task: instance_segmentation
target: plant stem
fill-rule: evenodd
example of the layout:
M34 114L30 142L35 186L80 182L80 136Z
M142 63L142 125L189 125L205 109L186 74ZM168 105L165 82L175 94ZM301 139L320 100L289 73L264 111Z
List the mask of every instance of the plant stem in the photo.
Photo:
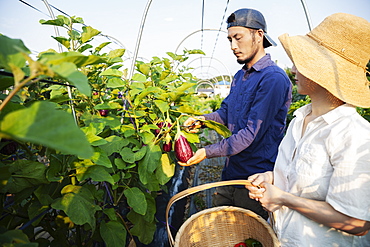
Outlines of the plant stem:
M28 77L22 82L17 85L4 100L1 104L0 107L0 112L2 111L5 106L18 91L29 82L35 78L33 77ZM33 82L33 83L38 81L41 79L35 79Z
M117 212L116 213L116 214L121 220L123 224L126 229L127 232L130 236L132 240L133 236L130 231L129 228L124 220L121 215Z

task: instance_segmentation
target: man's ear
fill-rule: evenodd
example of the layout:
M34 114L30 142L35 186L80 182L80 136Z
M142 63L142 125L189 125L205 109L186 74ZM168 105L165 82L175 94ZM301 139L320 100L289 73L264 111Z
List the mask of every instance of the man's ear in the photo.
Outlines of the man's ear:
M260 30L257 30L256 35L257 33L257 38L258 42L262 42L263 44L264 36L264 31L262 29L258 29Z

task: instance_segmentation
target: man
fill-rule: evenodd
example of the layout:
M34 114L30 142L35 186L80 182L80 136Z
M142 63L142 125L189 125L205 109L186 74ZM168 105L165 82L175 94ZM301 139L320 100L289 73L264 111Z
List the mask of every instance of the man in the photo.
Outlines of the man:
M226 162L222 174L222 180L245 179L257 172L271 171L274 167L278 146L284 134L286 117L291 100L291 83L285 72L274 63L264 49L270 46L276 46L275 42L266 34L266 25L264 17L259 11L252 9L239 9L230 15L227 20L228 36L232 50L240 64L245 65L235 75L231 86L230 93L222 103L220 109L212 113L194 118L188 118L183 125L190 125L199 119L216 121L228 127L232 133L230 137L219 142L199 149L185 165L197 164L206 158L221 157L226 156ZM244 187L224 186L217 189L214 201L215 206L232 205L249 209L267 219L267 212L254 200L249 200L248 191ZM196 132L201 125L197 124L187 131Z

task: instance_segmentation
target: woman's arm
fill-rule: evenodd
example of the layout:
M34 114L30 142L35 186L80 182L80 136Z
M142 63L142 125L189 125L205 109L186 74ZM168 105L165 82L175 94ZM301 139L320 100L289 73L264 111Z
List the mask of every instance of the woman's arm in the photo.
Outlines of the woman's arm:
M303 215L320 224L330 227L355 235L361 236L367 234L370 229L370 222L351 217L341 213L333 208L331 205L324 201L320 201L299 197L287 192L281 190L277 187L269 183L261 183L260 186L265 189L264 195L258 197L263 207L272 212L283 206L287 207L298 212Z

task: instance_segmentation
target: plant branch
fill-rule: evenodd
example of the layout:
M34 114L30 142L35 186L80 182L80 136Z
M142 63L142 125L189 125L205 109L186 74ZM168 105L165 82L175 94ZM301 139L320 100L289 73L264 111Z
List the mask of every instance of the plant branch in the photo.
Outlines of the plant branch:
M4 100L1 104L0 107L0 112L2 111L5 106L18 91L29 82L33 80L35 78L33 77L28 77L16 86ZM33 83L38 81L41 79L35 79L33 82Z

